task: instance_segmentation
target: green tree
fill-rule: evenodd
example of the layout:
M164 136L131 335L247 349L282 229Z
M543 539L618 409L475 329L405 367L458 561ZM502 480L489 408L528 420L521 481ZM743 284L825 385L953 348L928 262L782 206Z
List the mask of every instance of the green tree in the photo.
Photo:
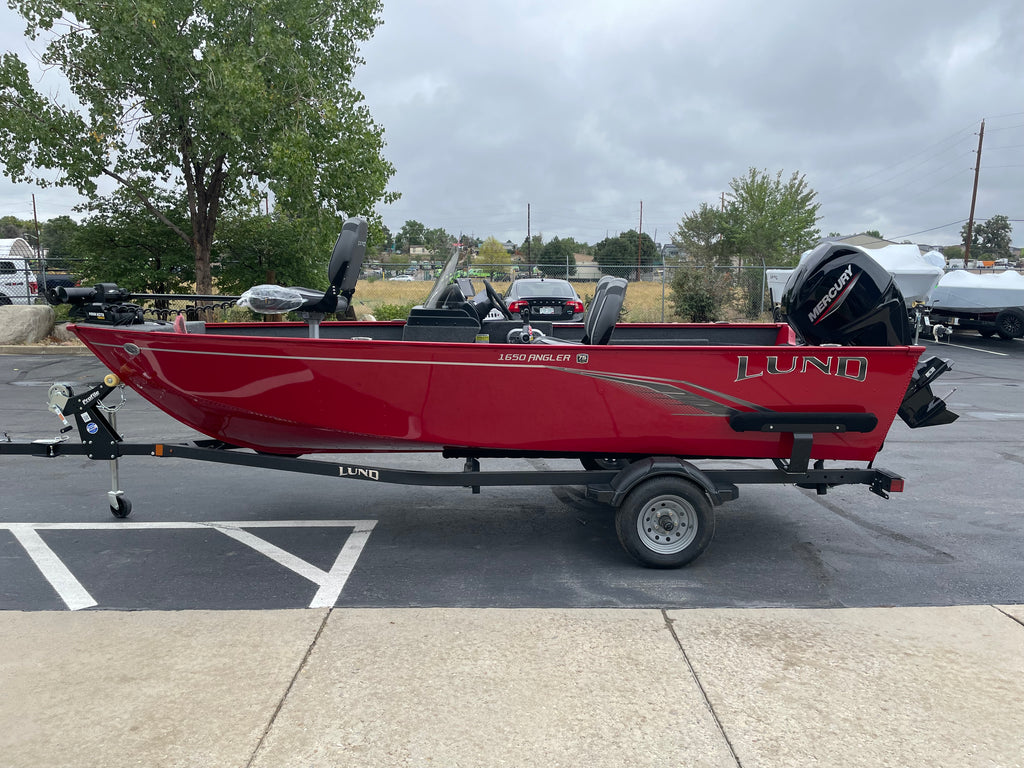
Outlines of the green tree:
M571 240L563 240L555 235L541 250L535 260L543 274L546 276L567 278L576 275L576 263Z
M571 237L563 238L563 242L568 243L573 254L578 254L592 256L593 254L593 247L585 242L580 242Z
M884 239L880 231L876 230L868 230L864 232L864 234L880 239Z
M270 190L278 208L315 220L326 219L325 227L336 230L337 219L347 213L369 213L377 202L396 198L384 190L394 168L382 157L383 130L375 124L352 82L360 43L368 39L379 22L380 0L291 0L146 3L123 0L11 0L8 4L26 20L28 37L48 41L40 60L64 73L74 97L49 97L34 88L26 64L10 52L0 57L0 161L11 180L73 187L85 196L95 195L97 178L109 178L128 191L193 252L196 288L203 293L212 290L211 255L218 219L225 207L251 208ZM188 216L183 222L160 204L167 185L183 187Z
M730 271L709 264L701 265L686 264L674 270L671 286L670 300L673 306L675 316L687 322L713 322L721 319L732 285L732 276Z
M594 259L600 266L603 273L638 280L642 267L660 263L658 251L651 237L645 233L641 235L635 230L630 230L615 237L606 238L594 246Z
M730 257L725 241L727 219L724 212L703 202L700 207L683 218L679 225L675 234L671 236L672 242L693 262L700 265L723 265L729 263Z
M521 256L528 263L535 265L544 246L542 234L535 234L530 237L524 239L522 244L519 249Z
M424 246L426 243L425 237L426 229L425 225L418 221L414 220L407 220L403 225L396 237L396 245L402 252L407 253L412 246Z
M1012 226L1009 221L1007 216L1000 214L991 217L984 222L976 223L972 232L971 254L976 257L1009 258L1010 254ZM966 224L962 229L962 239L966 243Z
M328 283L327 266L334 241L330 233L309 225L306 221L278 215L270 216L230 215L223 217L214 248L214 254L219 265L217 280L220 290L230 294L240 294L252 286L265 283L326 289Z
M804 176L795 172L783 183L781 170L772 177L766 172L751 168L745 177L736 177L731 181L726 206L725 247L742 262L761 266L772 265L787 266L796 264L801 254L820 240L820 232L816 226L820 204L815 202L816 193L807 184Z
M448 233L442 228L434 228L424 232L424 244L432 256L438 259L442 259L448 256L455 241L454 237Z
M942 248L941 251L946 258L948 263L949 262L956 260L962 261L964 256L963 246L953 245L955 246L947 246Z
M157 293L192 292L193 258L186 244L169 228L152 216L143 204L122 189L109 196L95 199L89 206L90 214L77 229L72 244L78 258L77 269L83 283L113 282L133 292L153 292ZM154 199L168 217L180 226L187 226L188 213L182 201L166 193Z
M0 239L11 239L23 237L27 234L34 231L34 227L31 221L22 220L12 216L5 216L0 219Z
M76 256L74 244L74 240L80 225L70 217L65 215L53 218L40 225L40 238L42 246L47 252L47 266L51 268L68 269L74 269L73 265L69 260Z
M484 240L475 259L476 263L486 266L496 266L501 268L498 271L510 272L511 268L511 257L502 243L492 236Z

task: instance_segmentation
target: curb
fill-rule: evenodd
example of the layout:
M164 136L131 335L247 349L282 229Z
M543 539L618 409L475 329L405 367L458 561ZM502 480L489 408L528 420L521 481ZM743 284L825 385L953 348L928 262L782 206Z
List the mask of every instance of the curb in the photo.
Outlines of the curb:
M68 355L79 356L91 354L88 349L83 345L64 346L62 345L0 345L0 354L11 355Z

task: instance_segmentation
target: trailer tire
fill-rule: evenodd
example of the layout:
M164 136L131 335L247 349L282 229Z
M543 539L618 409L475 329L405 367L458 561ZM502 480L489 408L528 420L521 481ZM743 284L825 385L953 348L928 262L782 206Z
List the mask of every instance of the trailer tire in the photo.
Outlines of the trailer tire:
M616 530L621 544L626 551L644 566L654 568L677 568L692 562L707 548L714 534L715 520L713 508L705 492L694 483L676 476L662 475L641 482L628 493L616 513Z
M996 331L1000 337L1005 340L1011 340L1018 337L1024 336L1024 313L1015 309L1007 309L1000 313L996 318Z

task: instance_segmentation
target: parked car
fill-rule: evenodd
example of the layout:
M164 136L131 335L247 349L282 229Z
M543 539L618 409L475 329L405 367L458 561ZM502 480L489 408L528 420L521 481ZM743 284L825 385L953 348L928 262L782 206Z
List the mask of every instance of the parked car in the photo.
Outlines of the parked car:
M36 277L29 264L28 258L32 257L33 253L27 242L20 238L0 240L0 306L13 304L22 305L35 303L38 289Z
M523 278L513 282L504 298L509 310L517 320L521 318L520 310L528 305L531 319L570 322L578 322L583 320L585 312L584 304L575 290L568 281L559 279L533 278Z
M388 278L388 280L393 281L414 281L414 276L407 274L401 274L396 276Z

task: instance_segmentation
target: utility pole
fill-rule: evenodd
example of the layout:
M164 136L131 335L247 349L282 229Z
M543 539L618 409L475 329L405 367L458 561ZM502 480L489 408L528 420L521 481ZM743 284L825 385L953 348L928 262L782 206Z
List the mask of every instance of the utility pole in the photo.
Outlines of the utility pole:
M528 202L527 209L527 227L528 231L527 244L527 262L530 268L532 276L532 248L531 223L531 206Z
M643 209L643 203L641 199L640 204L639 222L638 243L638 250L637 273L637 281L640 281L641 260L642 242L642 231Z
M33 217L36 240L37 259L41 261L42 257L40 236L39 225L36 206L36 199L34 194L32 195L33 209Z
M42 254L39 225L36 206L36 200L34 192L32 196L33 208L33 218L35 230L37 259L38 267L42 276L42 289L44 296L47 288L46 283L46 266L42 258Z
M969 260L976 201L978 185L984 133L985 121L982 120L980 128L976 162L970 211L967 227L964 250L964 268L967 268Z

